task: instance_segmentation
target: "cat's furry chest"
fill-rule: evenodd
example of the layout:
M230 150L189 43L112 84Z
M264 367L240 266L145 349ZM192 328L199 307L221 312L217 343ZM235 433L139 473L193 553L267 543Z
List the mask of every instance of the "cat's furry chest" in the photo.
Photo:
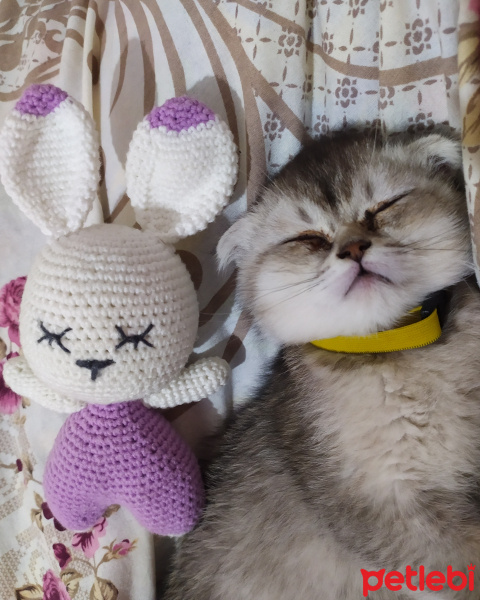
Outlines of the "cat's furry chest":
M398 500L410 501L417 490L441 487L452 489L458 484L454 476L476 470L471 460L478 452L478 440L465 418L470 411L463 398L438 374L423 373L421 382L415 379L401 382L393 369L386 367L376 372L353 373L350 381L344 381L340 389L333 382L329 391L331 395L321 411L322 429L332 436L335 447L332 451L341 465L339 474L343 480L367 496L386 500L395 495ZM478 427L478 413L475 417Z
M312 348L305 349L301 360L303 367L297 367L295 377L300 380L308 416L315 425L312 434L337 471L340 481L366 498L389 501L395 496L396 503L409 505L419 491L443 489L449 493L464 489L466 479L477 475L480 456L478 432L480 427L480 389L477 384L480 364L476 349L480 326L477 292L466 292L466 296L457 295L458 305L441 343L431 347L362 360L328 356Z

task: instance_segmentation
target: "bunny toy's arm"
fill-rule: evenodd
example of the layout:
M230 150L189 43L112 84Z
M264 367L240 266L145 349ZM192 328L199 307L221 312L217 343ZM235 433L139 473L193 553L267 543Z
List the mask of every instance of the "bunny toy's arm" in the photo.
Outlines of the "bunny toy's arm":
M61 396L42 383L34 374L23 357L19 356L8 360L4 366L4 378L7 385L19 395L24 397L31 398L43 406L57 412L68 413L76 412L82 409L86 404L82 402L73 401Z
M143 400L149 406L161 408L170 408L187 403L196 402L208 396L214 392L226 382L230 370L228 364L222 359L215 357L200 360L181 371L180 375L166 386L160 392L151 395Z

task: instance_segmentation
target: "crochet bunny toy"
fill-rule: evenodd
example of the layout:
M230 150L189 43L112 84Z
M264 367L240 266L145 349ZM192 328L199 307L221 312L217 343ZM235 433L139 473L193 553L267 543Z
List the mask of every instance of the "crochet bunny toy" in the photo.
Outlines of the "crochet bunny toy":
M127 191L142 231L125 226L104 224L82 228L95 198L99 175L98 146L94 125L86 110L63 91L51 85L38 85L28 88L5 123L0 138L0 174L6 190L18 206L51 239L34 262L25 287L20 314L20 338L24 355L7 362L3 373L7 383L15 392L33 399L51 409L72 413L59 433L44 472L44 490L49 507L63 526L76 531L93 526L110 504L122 504L150 531L166 535L180 535L193 527L203 507L203 488L198 466L189 448L156 409L199 400L213 392L226 381L228 366L219 358L202 359L184 368L195 341L198 324L198 305L190 276L171 244L204 228L226 204L238 174L236 149L227 126L204 105L187 97L173 99L154 109L139 125L132 138L126 164Z

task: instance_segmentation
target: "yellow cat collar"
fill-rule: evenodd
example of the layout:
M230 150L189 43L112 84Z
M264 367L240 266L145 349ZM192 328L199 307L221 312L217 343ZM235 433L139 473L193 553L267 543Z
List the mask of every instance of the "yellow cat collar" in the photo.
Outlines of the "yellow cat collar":
M429 316L415 323L394 329L380 332L365 336L341 336L327 339L315 340L311 342L315 346L329 351L345 353L380 353L419 348L435 342L440 336L442 331L436 307ZM422 307L417 307L410 313L420 313Z

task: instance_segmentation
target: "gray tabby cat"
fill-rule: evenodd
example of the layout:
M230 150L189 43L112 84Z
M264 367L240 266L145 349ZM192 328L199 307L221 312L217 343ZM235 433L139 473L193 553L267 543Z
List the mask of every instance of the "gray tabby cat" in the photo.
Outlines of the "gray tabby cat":
M370 598L398 600L409 598L480 598L480 584L469 564L480 566L480 307L478 291L471 279L472 263L465 198L459 183L460 151L457 143L435 134L422 138L381 142L365 137L339 135L310 144L268 185L260 201L225 233L217 248L221 264L237 262L239 297L261 331L281 341L283 349L265 389L237 415L225 438L222 454L210 469L208 503L202 522L182 543L165 599L169 600L360 600L368 592ZM387 353L355 354L327 351L308 342L338 336L360 336L396 327L407 313L433 293L448 288L449 299L441 338L424 347Z

